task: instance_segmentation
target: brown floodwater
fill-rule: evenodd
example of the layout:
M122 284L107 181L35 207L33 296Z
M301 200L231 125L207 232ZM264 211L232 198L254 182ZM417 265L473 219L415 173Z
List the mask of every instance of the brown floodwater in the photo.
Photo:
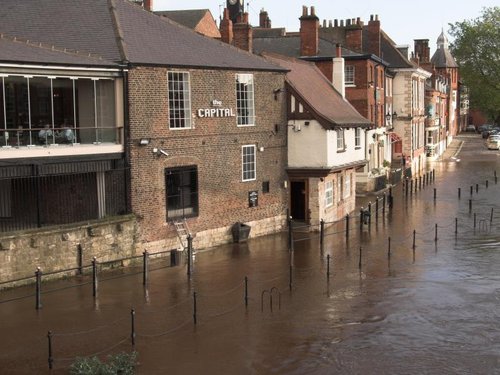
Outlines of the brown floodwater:
M42 284L42 309L36 310L32 286L0 292L0 373L5 374L63 374L75 357L97 354L102 358L111 353L138 351L138 374L500 374L500 272L500 183L495 184L495 170L500 174L500 153L487 151L478 135L459 136L465 143L456 158L432 162L428 167L435 170L435 180L406 196L402 185L394 186L394 209L372 214L371 225L360 226L357 214L352 215L348 237L343 222L327 226L322 246L318 232L310 233L294 223L294 251L288 250L286 233L252 239L245 243L231 244L196 253L191 277L187 277L186 264L168 268L166 259L152 261L148 285L144 288L140 266L101 272L97 297L92 297L91 277L83 276ZM49 329L52 333L53 371L48 370L48 334ZM359 198L359 206L375 200L372 196ZM135 346L132 346L132 308L134 315ZM25 295L29 297L9 302L4 301Z

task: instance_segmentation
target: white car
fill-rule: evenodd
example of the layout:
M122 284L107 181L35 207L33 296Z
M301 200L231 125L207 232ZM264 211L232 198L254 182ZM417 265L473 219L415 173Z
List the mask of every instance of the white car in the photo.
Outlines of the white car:
M500 150L500 135L492 135L487 139L486 144L487 148L490 150Z

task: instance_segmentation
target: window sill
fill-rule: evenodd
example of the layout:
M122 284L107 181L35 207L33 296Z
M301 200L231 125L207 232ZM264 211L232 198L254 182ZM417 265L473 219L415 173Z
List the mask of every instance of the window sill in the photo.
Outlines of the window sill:
M356 145L355 150L357 150L361 149L361 146L357 146Z
M346 152L346 148L338 150L337 149L337 153L342 153Z

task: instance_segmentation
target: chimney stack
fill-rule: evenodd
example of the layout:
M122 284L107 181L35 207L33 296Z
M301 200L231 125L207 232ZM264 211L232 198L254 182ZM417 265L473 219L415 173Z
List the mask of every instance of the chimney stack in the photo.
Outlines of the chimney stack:
M381 45L380 26L380 22L378 19L378 15L370 15L370 20L367 27L368 47L368 52L377 56L381 57Z
M363 33L363 25L359 17L355 21L355 19L350 20L346 20L345 37L345 41L347 48L348 48L356 52L362 52L363 47L362 43L363 39L362 37Z
M415 54L419 56L420 58L420 62L424 64L430 62L430 55L429 40L427 39L415 39L414 42L414 48Z
M271 21L269 17L267 12L263 9L260 11L259 18L259 27L262 28L271 28Z
M143 5L144 9L145 9L151 12L153 9L152 10L153 4L153 0L144 0L143 3Z
M253 32L252 27L249 23L249 16L247 12L238 17L238 22L233 25L233 34L234 36L233 45L241 49L249 52L253 52Z
M233 32L233 24L230 18L229 17L229 11L226 7L224 10L223 17L220 24L221 41L222 41L228 44L233 44L234 35Z
M303 10L302 15L299 19L300 21L300 28L301 56L315 56L318 54L319 44L319 19L315 13L315 9L312 5L310 15L308 14L308 10L306 6L303 6Z
M343 56L342 58L341 45L336 43L336 56L333 61L332 84L337 91L341 94L344 99L345 97L345 62Z

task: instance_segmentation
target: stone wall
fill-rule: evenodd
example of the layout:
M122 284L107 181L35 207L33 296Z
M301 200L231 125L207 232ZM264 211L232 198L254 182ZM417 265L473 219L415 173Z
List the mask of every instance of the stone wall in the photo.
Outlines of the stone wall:
M78 225L70 225L54 228L45 228L5 234L0 237L0 282L33 276L38 266L45 273L78 267L78 245L82 247L83 257L83 265L89 265L94 257L100 262L129 257L137 255L135 244L136 230L136 221L134 216L129 216L116 217Z

